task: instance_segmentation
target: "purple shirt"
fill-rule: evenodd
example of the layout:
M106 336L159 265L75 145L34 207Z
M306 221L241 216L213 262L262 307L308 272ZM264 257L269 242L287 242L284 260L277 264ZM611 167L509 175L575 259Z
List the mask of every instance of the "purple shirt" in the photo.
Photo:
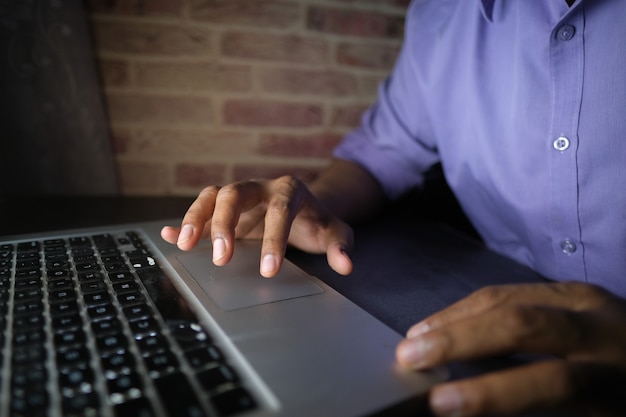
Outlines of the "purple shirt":
M490 248L524 263L548 278L596 283L626 297L626 0L577 0L571 9L564 0L519 1L501 0L414 0L408 10L405 41L394 70L380 88L378 101L364 114L361 127L348 135L335 151L335 156L360 163L377 178L390 198L395 198L422 183L424 170L441 161L448 182L465 211Z

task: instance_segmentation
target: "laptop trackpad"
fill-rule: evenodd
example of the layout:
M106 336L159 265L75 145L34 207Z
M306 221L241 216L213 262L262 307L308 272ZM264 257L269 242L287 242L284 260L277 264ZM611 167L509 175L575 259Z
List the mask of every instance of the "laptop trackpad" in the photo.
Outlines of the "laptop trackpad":
M226 266L217 266L213 265L210 247L177 256L177 258L197 283L221 310L227 311L321 293L325 291L309 279L306 273L291 263L285 260L279 273L275 277L268 279L261 276L259 272L260 250L260 243L256 241L237 241L233 258Z

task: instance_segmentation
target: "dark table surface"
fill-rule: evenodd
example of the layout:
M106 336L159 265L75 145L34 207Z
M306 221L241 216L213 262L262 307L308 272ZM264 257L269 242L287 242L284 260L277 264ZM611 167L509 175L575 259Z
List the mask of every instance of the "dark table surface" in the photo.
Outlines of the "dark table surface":
M459 219L457 209L425 209L408 200L390 208L375 220L355 226L354 272L348 276L339 276L328 267L325 256L307 254L294 249L288 250L288 258L311 274L318 277L392 328L402 334L413 324L485 285L508 283L537 282L545 281L531 270L493 252L484 247L463 218ZM184 197L0 197L0 236L34 232L181 217L193 199ZM489 370L518 365L527 359L520 357L505 357L451 365L452 378L476 375ZM532 414L538 416L573 416L572 413L558 414Z

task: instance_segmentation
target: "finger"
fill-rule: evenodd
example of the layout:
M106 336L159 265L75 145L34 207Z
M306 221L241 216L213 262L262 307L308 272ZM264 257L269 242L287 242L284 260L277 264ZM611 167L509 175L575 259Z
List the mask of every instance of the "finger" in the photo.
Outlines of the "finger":
M307 189L300 181L293 177L286 176L273 181L270 192L271 197L267 204L266 214L264 219L265 225L261 255L260 274L265 277L274 277L282 265L293 220L302 207L306 198L311 198Z
M578 311L603 305L607 302L608 294L603 290L595 286L581 283L569 282L562 283L505 285L485 287L476 291L468 296L410 328L406 337L413 337L425 332L468 317L480 314L485 311L505 305L543 305L574 310Z
M333 270L342 275L349 275L353 269L353 264L351 259L349 250L351 249L351 245L348 245L344 242L333 242L328 246L327 253L327 260L329 265Z
M176 244L180 233L180 228L171 226L164 226L161 230L161 235L162 239L171 244Z
M183 250L191 250L205 234L205 226L213 214L215 206L215 199L220 187L215 186L209 186L202 190L196 199L191 205L185 214L182 221L182 227L178 230L177 243L178 247ZM174 233L170 230L165 233L169 233L168 237L172 237Z
M217 265L225 265L232 258L234 247L234 242L236 235L235 230L242 212L250 209L263 201L266 194L263 183L256 181L247 181L243 182L230 184L221 188L215 198L215 204L211 221L211 238L213 245L213 262Z
M532 364L512 369L490 373L479 377L435 386L431 392L429 400L430 406L435 415L440 416L470 417L476 416L508 415L537 410L560 408L573 402L576 390L569 380L569 365L566 361L558 360L551 360Z
M511 306L487 311L481 314L457 321L403 341L399 345L397 351L398 361L406 367L413 369L425 369L452 361L474 359L489 356L515 353L517 352L550 354L563 356L574 355L581 352L589 351L594 342L596 330L595 319L589 314L559 309L539 307Z

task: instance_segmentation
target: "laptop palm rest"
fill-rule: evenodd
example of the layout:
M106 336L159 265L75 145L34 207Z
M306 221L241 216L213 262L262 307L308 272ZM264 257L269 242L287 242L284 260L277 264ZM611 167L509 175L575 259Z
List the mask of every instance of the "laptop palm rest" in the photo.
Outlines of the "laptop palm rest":
M235 250L232 260L225 266L217 266L212 263L211 246L205 246L176 257L183 266L201 288L221 310L228 311L322 293L324 290L309 279L305 272L301 270L291 263L285 260L278 275L270 279L262 277L259 272L260 250L260 243L255 241L238 241Z

